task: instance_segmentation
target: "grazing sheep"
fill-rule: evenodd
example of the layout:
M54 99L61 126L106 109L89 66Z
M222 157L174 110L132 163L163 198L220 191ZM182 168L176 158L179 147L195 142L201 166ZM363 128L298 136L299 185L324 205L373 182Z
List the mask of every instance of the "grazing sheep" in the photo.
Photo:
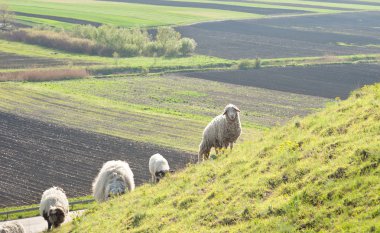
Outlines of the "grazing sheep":
M223 114L219 115L212 120L206 127L203 132L203 137L199 147L198 162L208 159L212 147L214 147L217 155L220 149L230 146L232 151L233 145L240 136L242 131L241 126L239 115L240 110L236 106L232 104L228 104L225 108Z
M25 233L25 229L24 228L19 222L15 221L10 221L12 222L7 222L1 225L0 226L0 233Z
M157 183L169 172L173 172L175 171L171 170L170 169L168 162L162 155L158 153L151 156L149 162L149 170L152 176L152 183Z
M93 194L96 201L101 202L108 200L111 196L116 195L121 195L128 191L133 191L135 187L134 179L134 175L127 162L121 161L112 160L104 163L98 175L95 179L92 185Z
M42 195L40 206L40 214L48 223L48 230L50 230L52 226L59 227L64 221L69 211L69 203L64 190L58 187L53 187L46 190Z

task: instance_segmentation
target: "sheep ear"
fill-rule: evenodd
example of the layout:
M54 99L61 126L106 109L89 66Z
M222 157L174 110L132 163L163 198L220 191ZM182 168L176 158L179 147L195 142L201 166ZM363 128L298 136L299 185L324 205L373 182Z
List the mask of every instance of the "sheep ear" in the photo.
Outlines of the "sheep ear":
M175 173L175 170L170 169L169 172L171 173Z
M240 112L240 111L236 106L232 107L238 112Z
M223 114L224 115L226 115L227 114L227 110L225 110Z

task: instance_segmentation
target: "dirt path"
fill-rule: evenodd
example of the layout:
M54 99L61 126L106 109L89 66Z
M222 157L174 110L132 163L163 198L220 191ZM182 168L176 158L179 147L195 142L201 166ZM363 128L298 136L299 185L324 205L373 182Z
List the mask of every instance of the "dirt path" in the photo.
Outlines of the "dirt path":
M0 222L0 226L5 223L8 222L13 222L17 221L18 222L23 226L26 231L26 233L38 233L47 230L47 222L40 216L36 217L34 217L16 220L7 221L3 222ZM65 219L65 223L72 221L72 219L83 214L84 210L82 210L80 211L70 212L68 218Z

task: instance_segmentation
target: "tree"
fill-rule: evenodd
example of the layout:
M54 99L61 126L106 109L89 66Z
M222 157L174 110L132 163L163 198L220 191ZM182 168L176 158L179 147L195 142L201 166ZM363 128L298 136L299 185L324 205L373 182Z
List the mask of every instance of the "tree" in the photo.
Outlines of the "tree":
M10 29L14 20L14 13L9 9L8 5L2 4L4 5L0 5L0 30L6 30Z

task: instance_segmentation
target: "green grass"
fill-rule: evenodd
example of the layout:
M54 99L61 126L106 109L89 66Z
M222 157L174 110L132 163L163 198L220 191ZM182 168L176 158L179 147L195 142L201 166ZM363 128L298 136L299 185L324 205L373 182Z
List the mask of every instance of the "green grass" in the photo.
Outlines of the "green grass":
M131 193L102 204L97 204L81 217L57 230L55 232L186 232L380 232L380 144L380 84L357 90L347 101L338 101L329 105L325 110L302 119L295 119L285 126L273 129L260 138L254 138L236 146L233 152L198 165L191 165L182 171L165 179L157 185L146 184Z
M27 83L8 82L0 83L0 108L4 111L62 125L83 129L98 133L102 133L143 142L156 144L191 152L196 152L203 129L212 118L220 113L226 104L232 102L237 104L243 111L241 116L244 129L244 139L248 135L259 134L270 126L283 123L295 115L304 115L316 108L322 107L329 99L280 92L251 87L246 87L203 80L174 76L153 76L131 77L125 76L117 78L72 80L66 81Z
M66 17L106 24L130 27L148 27L166 25L178 25L189 24L199 22L226 19L231 19L254 18L262 17L261 15L230 11L212 9L160 6L114 2L98 1L86 0L81 2L68 0L64 1L59 1L51 0L47 1L41 0L11 0L13 1L0 0L0 3L5 3L9 4L12 10L26 13L47 15L51 16ZM55 21L45 22L53 26L62 26L62 22ZM28 20L36 23L41 23L39 18L30 17ZM25 19L25 18L17 16L16 18Z
M20 213L10 214L8 217L5 215L0 216L0 221L11 220L17 219L26 218L37 216L40 216L39 210L34 210L36 211L29 211ZM32 204L34 205L30 205L18 206L12 207L0 208L0 212L5 212L9 211L20 210L39 207L39 204ZM75 204L74 206L70 206L70 211L73 211L86 209L90 208L95 204L93 203L86 203L82 204ZM94 199L93 198L92 196L82 196L84 197L70 198L69 197L69 202L73 202L78 201Z

